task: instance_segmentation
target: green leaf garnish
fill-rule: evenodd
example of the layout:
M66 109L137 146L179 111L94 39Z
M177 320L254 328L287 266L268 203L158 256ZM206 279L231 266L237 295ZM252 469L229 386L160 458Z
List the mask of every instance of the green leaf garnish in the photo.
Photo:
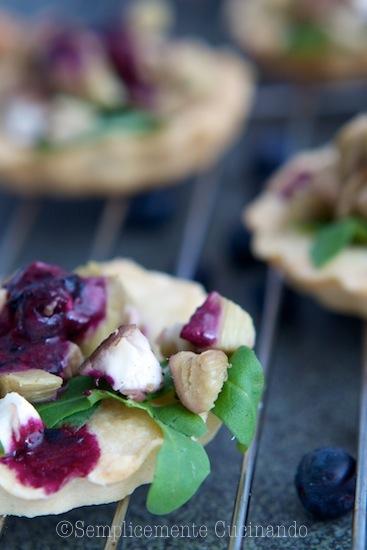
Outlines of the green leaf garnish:
M94 387L94 382L92 378L87 376L78 376L69 381L65 391L55 400L35 405L35 406L45 425L49 428L58 427L65 423L67 418L91 409L91 404L85 393Z
M256 426L258 405L262 394L264 383L264 377L262 367L255 355L254 351L242 345L231 357L230 360L231 367L228 371L228 378L224 385L212 411L219 419L221 419L230 431L236 438L240 446L240 450L247 450L253 438Z
M125 109L127 108L116 111L102 113L96 120L95 125L89 130L69 139L62 143L53 143L44 139L40 140L37 147L38 151L45 153L62 149L68 147L98 139L108 134L122 133L137 134L147 134L159 130L163 123L162 119L153 113L147 111L135 109Z
M319 26L309 22L305 22L301 23L296 23L288 28L286 39L286 46L289 53L299 56L311 56L324 53L330 45L330 40L326 32Z
M202 445L163 423L159 423L164 434L164 441L157 456L154 478L149 490L147 500L147 509L154 514L166 514L180 507L192 497L210 472L210 463L207 455Z
M77 412L71 415L64 418L57 423L52 427L59 428L66 425L78 429L85 425L92 416L98 407L99 407L100 403L96 403L95 405L91 406L87 409Z
M155 131L161 126L162 121L154 114L148 111L133 109L117 111L110 114L106 114L100 118L96 131L99 134L109 132L122 132L143 133Z
M1 456L5 455L5 451L3 446L1 442L0 443L0 456Z
M187 436L200 437L204 435L207 431L207 427L205 423L199 415L195 414L188 410L180 403L173 403L175 404L170 404L160 407L154 407L152 412L154 419L165 425Z
M314 242L311 249L311 259L314 266L318 268L322 267L338 255L344 249L349 245L353 243L360 244L367 244L367 222L361 219L349 217L330 223L317 232Z
M201 444L191 438L191 436L199 437L207 431L207 427L201 417L187 410L179 403L170 404L163 406L156 406L151 402L136 402L125 398L113 392L98 389L92 391L88 398L93 405L100 400L110 398L118 400L128 407L141 409L145 410L163 431L164 441L158 453L154 477L148 493L147 506L150 512L156 514L164 514L169 513L180 507L194 495L203 481L210 474L210 463L205 450Z

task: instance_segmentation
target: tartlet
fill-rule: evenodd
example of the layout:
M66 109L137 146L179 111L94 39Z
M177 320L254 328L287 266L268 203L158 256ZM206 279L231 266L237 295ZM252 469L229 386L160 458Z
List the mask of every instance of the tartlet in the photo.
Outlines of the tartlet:
M303 82L340 79L357 78L365 76L367 72L367 14L365 5L357 0L345 0L338 2L331 0L320 2L313 0L231 0L229 4L228 17L233 34L238 41L255 60L267 71L275 75Z
M11 277L2 287L0 319L0 462L0 514L32 517L40 515L61 513L76 507L117 501L132 493L139 485L151 483L147 503L151 512L161 514L177 508L192 496L210 471L209 461L202 446L214 436L223 420L244 450L249 445L255 429L257 409L263 385L262 369L252 350L255 334L250 316L237 305L214 292L207 296L198 284L177 279L161 273L147 271L130 261L121 259L101 264L90 264L70 274L56 266L35 262Z
M22 51L17 57L21 71L9 94L0 94L0 168L1 184L16 192L24 194L68 195L73 196L122 194L172 184L185 177L210 167L239 133L250 108L253 92L253 73L251 67L228 49L210 47L197 40L174 40L131 19L116 28L101 32L80 28L35 27L28 32Z
M292 284L315 297L325 305L338 311L367 317L367 256L366 252L367 234L366 218L367 212L366 202L367 146L367 115L361 115L343 128L332 143L323 148L299 154L275 174L264 191L244 212L244 221L253 233L252 245L254 254L279 269Z

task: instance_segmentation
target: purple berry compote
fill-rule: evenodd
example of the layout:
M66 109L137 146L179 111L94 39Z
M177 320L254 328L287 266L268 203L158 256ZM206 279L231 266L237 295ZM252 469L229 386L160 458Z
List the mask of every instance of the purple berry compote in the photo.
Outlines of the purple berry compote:
M104 320L106 309L106 285L104 277L81 277L76 274L71 274L56 266L38 262L34 262L11 278L4 286L7 293L6 302L0 313L0 372L18 371L35 368L62 375L63 369L67 366L68 356L72 343L79 343Z
M41 440L36 443L32 442L24 445L8 456L1 458L1 462L16 472L17 479L24 485L36 488L43 488L46 494L54 493L64 486L68 481L76 477L86 477L93 469L97 463L100 456L100 450L96 436L88 431L87 426L78 429L67 427L56 429L46 429Z

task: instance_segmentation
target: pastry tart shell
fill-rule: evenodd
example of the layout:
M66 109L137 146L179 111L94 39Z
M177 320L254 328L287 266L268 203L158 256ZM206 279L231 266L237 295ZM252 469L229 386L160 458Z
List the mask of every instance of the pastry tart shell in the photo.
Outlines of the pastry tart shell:
M312 243L312 237L294 229L284 222L286 211L286 206L283 200L270 190L263 193L244 213L243 220L253 233L252 247L255 256L267 262L281 272L295 287L304 292L311 295L327 307L338 312L352 314L367 318L367 256L365 248L351 246L344 250L332 261L322 268L315 268L310 261L310 250Z
M208 82L202 94L198 94L168 116L160 128L145 134L112 133L93 139L62 146L46 151L16 147L4 135L0 135L0 168L1 184L14 192L25 195L100 196L127 194L162 186L168 186L189 175L205 170L212 165L240 132L251 105L254 88L252 68L234 53L223 49L212 49L199 42L187 40L170 44L170 56L177 57L177 65L183 55L187 64L191 58L193 63L201 64L203 72L214 81Z

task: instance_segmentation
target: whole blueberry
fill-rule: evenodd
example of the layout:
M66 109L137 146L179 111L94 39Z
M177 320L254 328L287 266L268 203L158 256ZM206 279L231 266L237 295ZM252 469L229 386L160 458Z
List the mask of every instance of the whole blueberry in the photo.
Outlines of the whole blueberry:
M295 483L298 495L304 507L318 519L328 519L337 518L344 515L353 509L355 495L356 475L356 461L344 449L326 447L317 449L305 455L299 464L295 478Z

